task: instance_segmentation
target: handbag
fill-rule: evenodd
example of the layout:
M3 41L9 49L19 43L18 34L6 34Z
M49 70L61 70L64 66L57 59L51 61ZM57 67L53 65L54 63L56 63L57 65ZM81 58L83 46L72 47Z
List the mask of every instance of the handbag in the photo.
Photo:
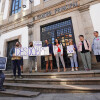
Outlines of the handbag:
M70 53L69 52L68 57L72 57L73 55L74 54Z

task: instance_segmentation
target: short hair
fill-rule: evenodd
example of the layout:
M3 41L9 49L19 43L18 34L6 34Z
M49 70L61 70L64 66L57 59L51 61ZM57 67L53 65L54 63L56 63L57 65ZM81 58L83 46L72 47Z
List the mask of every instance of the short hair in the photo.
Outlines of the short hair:
M45 39L45 42L47 40L49 43L49 40L48 39Z
M79 35L79 38L82 37L84 38L84 35Z
M33 42L29 42L29 44L32 43L33 45Z
M99 33L98 31L94 31L94 32Z

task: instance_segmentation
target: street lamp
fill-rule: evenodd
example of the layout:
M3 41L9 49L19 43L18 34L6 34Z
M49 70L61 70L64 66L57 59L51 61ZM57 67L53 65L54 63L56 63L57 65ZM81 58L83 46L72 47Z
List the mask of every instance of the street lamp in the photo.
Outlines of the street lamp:
M23 0L23 4L22 7L25 8L26 8L26 4L28 3L26 3L27 1L28 0ZM29 0L29 1L31 4L31 6L34 0Z

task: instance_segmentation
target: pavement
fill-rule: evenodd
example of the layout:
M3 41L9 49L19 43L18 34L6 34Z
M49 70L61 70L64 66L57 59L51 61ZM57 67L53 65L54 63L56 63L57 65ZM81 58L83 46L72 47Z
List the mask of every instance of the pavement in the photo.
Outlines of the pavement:
M55 93L57 94L42 94L37 97L31 98L15 97L0 97L0 100L100 100L100 93L76 93L72 94L74 93L61 94Z

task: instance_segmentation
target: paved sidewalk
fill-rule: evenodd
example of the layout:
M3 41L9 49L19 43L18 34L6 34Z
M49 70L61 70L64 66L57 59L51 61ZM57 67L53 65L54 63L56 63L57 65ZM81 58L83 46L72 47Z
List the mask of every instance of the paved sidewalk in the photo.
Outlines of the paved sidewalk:
M67 94L41 94L40 96L33 98L28 98L14 97L0 97L0 100L100 100L100 93L79 93L71 94L73 93L69 93Z

